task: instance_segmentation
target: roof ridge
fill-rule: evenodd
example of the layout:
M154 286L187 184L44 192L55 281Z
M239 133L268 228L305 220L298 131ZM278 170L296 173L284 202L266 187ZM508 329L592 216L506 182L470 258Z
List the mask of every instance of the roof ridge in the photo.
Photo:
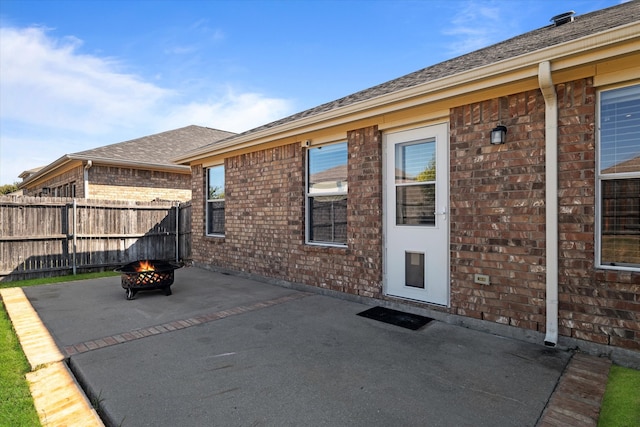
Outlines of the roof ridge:
M97 151L102 151L105 149L126 144L136 143L145 140L162 138L164 136L173 135L191 129L195 129L211 131L227 135L222 139L236 135L238 133L191 124L180 128L160 132L153 134L140 137L118 142L100 146L90 149L72 153L69 155L82 155Z

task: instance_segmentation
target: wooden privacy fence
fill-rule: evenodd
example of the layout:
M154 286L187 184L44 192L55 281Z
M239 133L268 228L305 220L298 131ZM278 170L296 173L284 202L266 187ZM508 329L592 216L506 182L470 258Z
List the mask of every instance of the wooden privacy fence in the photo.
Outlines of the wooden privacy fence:
M10 280L57 275L64 271L91 270L103 270L141 259L186 260L191 257L191 203L163 202L137 202L13 196L2 196L0 200L0 280Z

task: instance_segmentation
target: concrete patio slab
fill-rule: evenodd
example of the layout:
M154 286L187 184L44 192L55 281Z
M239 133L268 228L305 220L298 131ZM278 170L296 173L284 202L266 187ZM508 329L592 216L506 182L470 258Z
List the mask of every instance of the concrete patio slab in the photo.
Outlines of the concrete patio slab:
M26 294L61 349L66 349L71 369L90 395L100 400L100 412L107 425L155 426L192 425L435 425L496 425L535 426L572 353L433 321L417 332L357 316L367 305L194 268L178 269L172 295L167 297L160 292L140 292L134 301L127 301L117 277L25 288ZM95 343L85 351L73 352L77 344Z

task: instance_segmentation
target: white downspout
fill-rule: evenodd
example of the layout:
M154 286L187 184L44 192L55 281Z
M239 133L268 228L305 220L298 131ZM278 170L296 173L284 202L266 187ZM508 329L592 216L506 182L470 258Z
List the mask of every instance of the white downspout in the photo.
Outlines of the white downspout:
M84 184L84 197L85 199L89 199L89 180L88 171L92 166L92 161L88 160L84 167L84 172L83 176Z
M539 64L538 80L545 102L545 140L546 212L546 335L543 343L548 346L556 346L558 339L558 147L558 109L557 96L551 74L551 66L549 60Z

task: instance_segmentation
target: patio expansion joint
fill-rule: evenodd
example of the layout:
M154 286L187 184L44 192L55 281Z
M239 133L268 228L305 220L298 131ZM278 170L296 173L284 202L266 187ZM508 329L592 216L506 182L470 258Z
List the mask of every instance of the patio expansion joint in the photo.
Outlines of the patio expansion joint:
M202 314L190 318L175 320L168 322L143 328L137 329L74 344L64 346L63 351L67 358L79 354L136 340L148 337L172 332L212 322L229 317L259 310L281 304L311 296L316 294L308 292L296 292L294 293L270 300L262 301L247 305L242 305L220 311Z

